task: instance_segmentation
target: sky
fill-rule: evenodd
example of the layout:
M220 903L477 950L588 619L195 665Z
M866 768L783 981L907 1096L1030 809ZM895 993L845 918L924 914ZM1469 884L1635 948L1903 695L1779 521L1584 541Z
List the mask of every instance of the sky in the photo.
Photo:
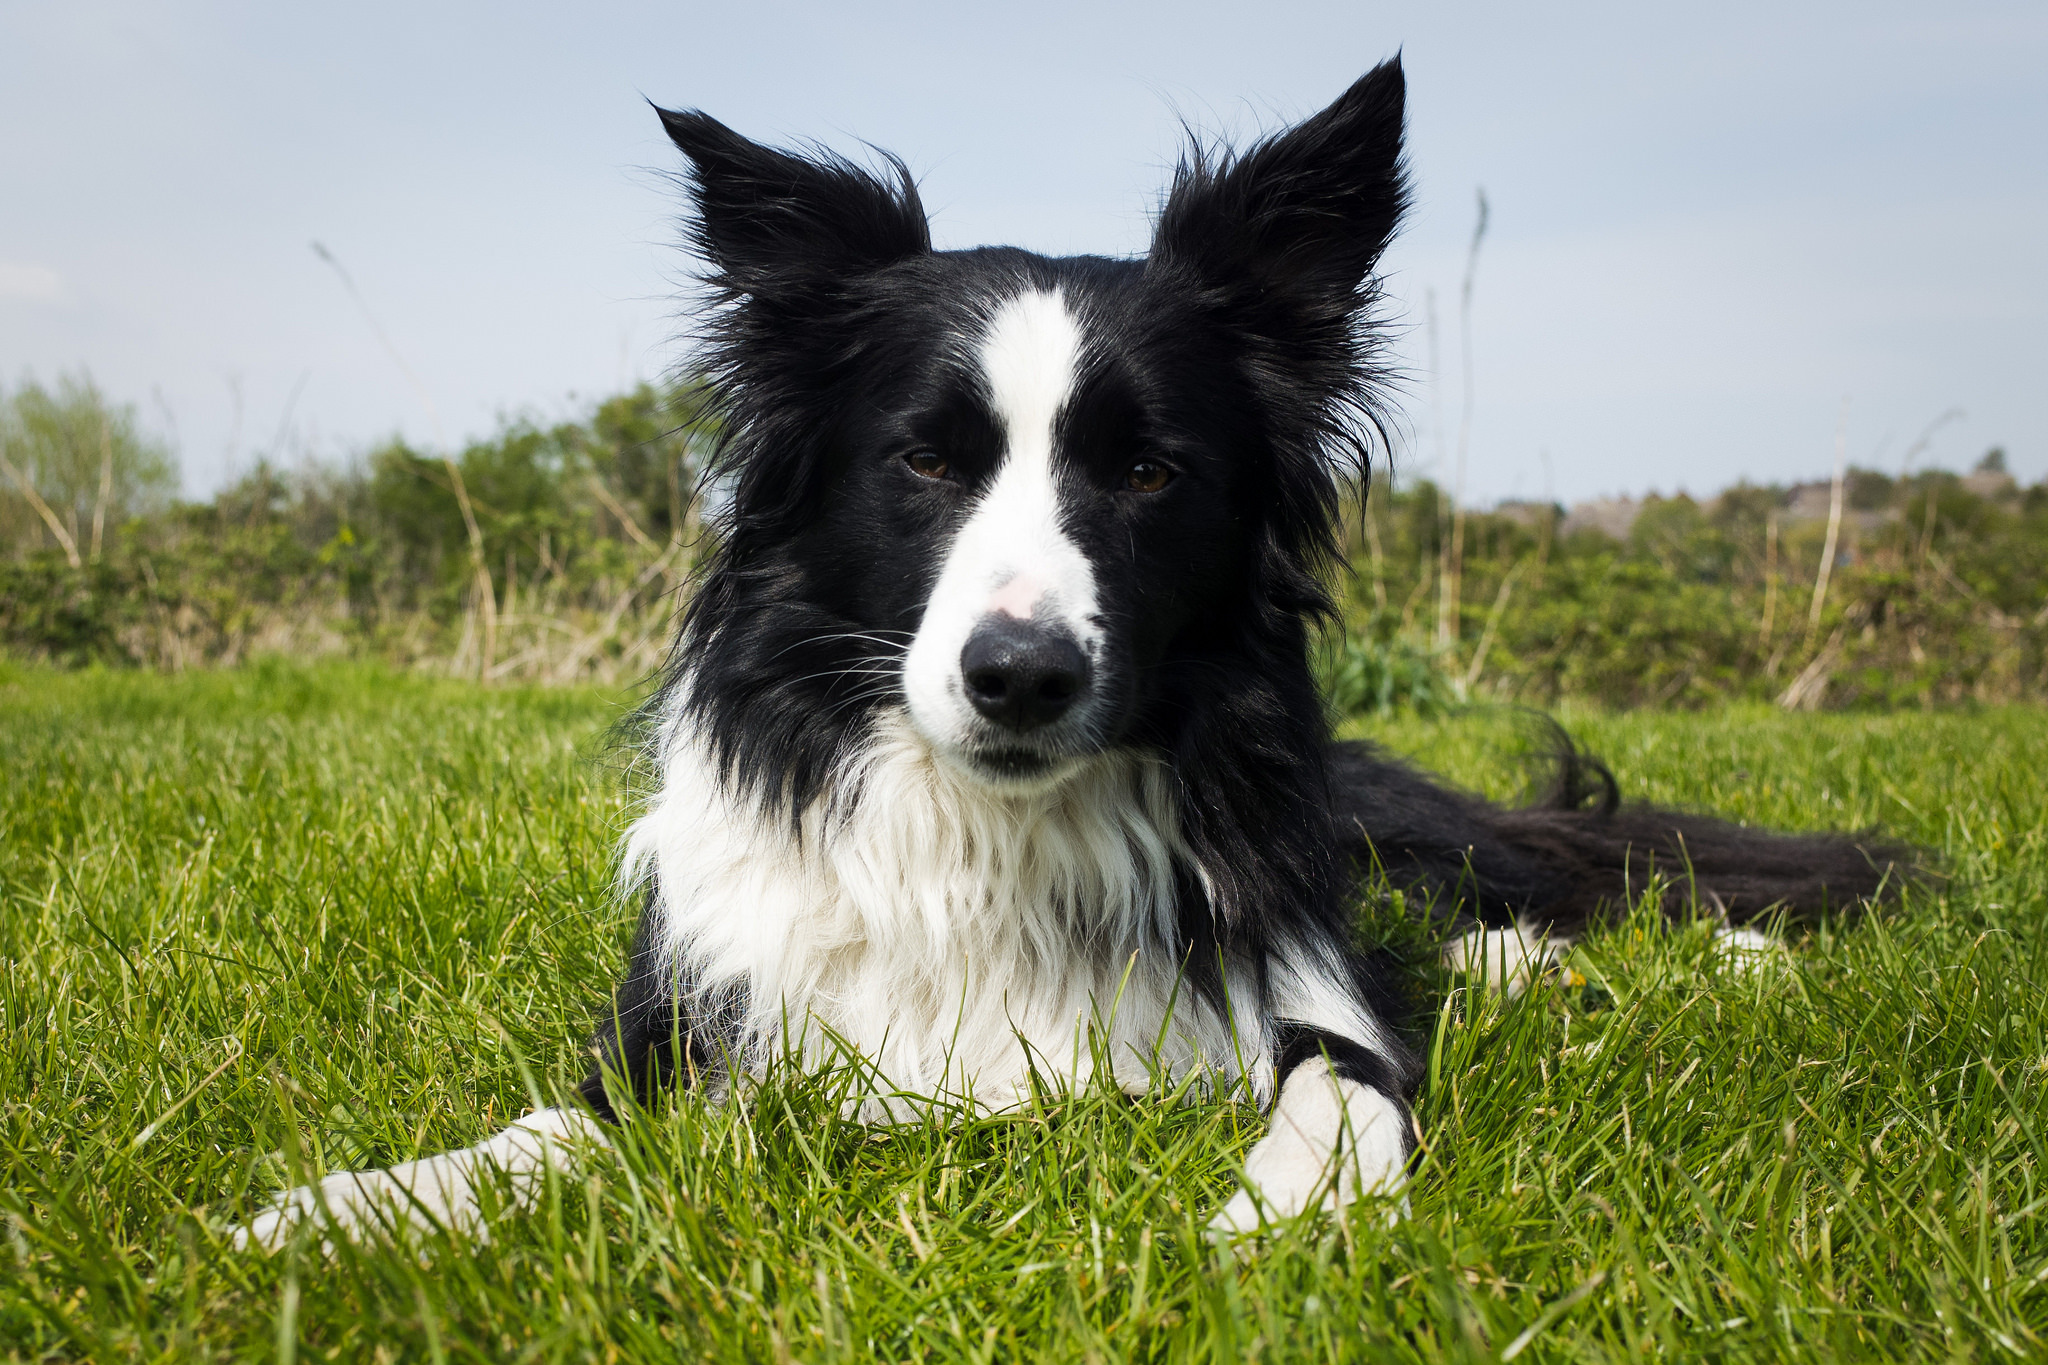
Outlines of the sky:
M344 461L395 433L428 448L485 435L507 417L560 418L685 359L690 262L678 248L676 163L646 102L704 109L756 139L898 152L918 176L940 246L1010 243L1052 253L1139 254L1186 127L1241 140L1311 113L1396 50L1406 62L1416 211L1383 262L1403 374L1396 475L1454 482L1463 427L1468 500L1714 491L1732 482L1825 478L1842 440L1851 462L1897 472L1926 428L1955 408L1911 463L1965 470L1995 444L2024 482L2048 472L2048 4L1268 4L470 4L234 5L0 1L0 384L84 370L174 443L188 496L205 496L259 459ZM1460 289L1481 188L1491 208L1464 326Z

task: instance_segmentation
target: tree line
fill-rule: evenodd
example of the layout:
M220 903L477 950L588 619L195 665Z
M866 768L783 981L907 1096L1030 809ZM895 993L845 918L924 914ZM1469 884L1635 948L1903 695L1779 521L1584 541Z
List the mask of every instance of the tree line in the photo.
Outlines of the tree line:
M388 440L343 465L263 461L203 503L178 499L174 456L137 418L82 376L0 390L0 651L53 665L179 668L232 665L259 654L364 656L486 680L630 682L653 671L708 537L702 471L717 433L708 393L697 383L638 386L553 425L519 418L457 452L438 454ZM2048 483L2020 488L1995 450L1970 474L1843 469L1831 485L1735 486L1708 500L1676 495L1588 510L1529 503L1461 510L1433 483L1378 476L1348 502L1341 626L1324 639L1320 659L1333 703L1341 713L1491 699L1549 705L1568 698L1610 706L1692 706L1745 697L1797 708L1965 704L2048 698Z

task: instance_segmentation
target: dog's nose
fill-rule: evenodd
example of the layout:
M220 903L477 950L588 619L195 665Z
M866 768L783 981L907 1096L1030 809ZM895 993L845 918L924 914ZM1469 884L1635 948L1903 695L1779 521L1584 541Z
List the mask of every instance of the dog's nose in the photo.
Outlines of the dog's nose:
M985 618L974 630L963 650L961 664L966 696L981 716L1008 729L1021 733L1053 722L1068 711L1087 688L1087 660L1079 646L1068 634L998 613Z

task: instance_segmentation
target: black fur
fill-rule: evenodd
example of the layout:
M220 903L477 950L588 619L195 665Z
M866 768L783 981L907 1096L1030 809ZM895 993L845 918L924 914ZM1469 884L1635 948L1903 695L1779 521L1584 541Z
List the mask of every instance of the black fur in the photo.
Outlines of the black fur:
M1304 1063L1322 1059L1338 1077L1371 1087L1396 1098L1406 1093L1414 1078L1383 1055L1352 1041L1324 1031L1305 1027L1290 1027L1282 1031L1276 1057L1276 1070L1283 1078Z
M1022 290L1058 288L1094 338L1059 424L1064 476L1085 493L1067 530L1100 575L1112 647L1095 685L1105 699L1097 722L1060 752L1140 748L1172 765L1190 861L1178 875L1180 946L1195 989L1220 994L1225 962L1263 968L1283 948L1331 963L1383 1019L1395 1012L1385 965L1355 952L1353 922L1360 868L1376 865L1456 916L1496 923L1529 918L1574 933L1659 872L1742 920L1782 905L1802 912L1872 894L1893 851L1835 836L1783 836L1621 803L1604 768L1566 748L1554 799L1513 811L1451 789L1363 745L1332 745L1309 663L1310 636L1328 617L1340 495L1379 442L1384 374L1373 269L1408 203L1402 156L1404 76L1395 60L1373 69L1323 113L1238 153L1194 154L1179 168L1145 259L1047 258L1008 248L934 252L914 183L898 161L883 176L831 155L799 156L754 144L700 112L660 114L689 165L692 243L707 265L708 341L699 360L718 394L724 433L713 474L732 490L709 563L689 603L657 710L677 706L710 742L726 782L790 824L831 788L880 709L903 703L899 669L953 532L1003 454L1002 437L959 359L959 341ZM647 924L599 1051L642 1092L717 1063L732 1002L701 1002L691 982L666 978ZM1283 1063L1321 1053L1343 1074L1398 1096L1413 1084L1413 1061L1299 1027L1279 1031ZM1178 472L1167 492L1146 501L1119 496L1114 479L1136 452ZM905 472L906 453L944 450L950 473L935 481ZM611 1113L602 1069L584 1089L599 1112Z
M1911 865L1907 849L1875 836L1782 833L1746 828L1714 817L1622 802L1613 774L1552 726L1554 754L1547 793L1532 805L1513 809L1458 791L1364 743L1340 744L1332 750L1332 788L1349 855L1360 872L1383 870L1390 882L1418 895L1447 928L1473 921L1495 928L1526 921L1560 937L1576 937L1660 882L1668 888L1662 905L1674 919L1706 911L1741 925L1771 914L1808 918L1870 898Z
M610 1012L592 1045L598 1063L578 1088L582 1099L606 1122L619 1121L610 1087L615 1079L625 1082L637 1103L646 1106L655 1095L679 1083L724 1072L736 1045L736 1023L745 1002L730 992L705 992L694 982L679 979L656 950L655 885L649 884L626 975L616 986Z

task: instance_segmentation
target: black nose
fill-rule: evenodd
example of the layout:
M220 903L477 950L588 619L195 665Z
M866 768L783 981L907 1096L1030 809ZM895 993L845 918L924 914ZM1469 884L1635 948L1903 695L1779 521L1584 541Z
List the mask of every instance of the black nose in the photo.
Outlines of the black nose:
M998 613L981 621L962 650L961 667L967 697L982 716L1012 731L1023 732L1051 723L1069 710L1087 687L1087 661L1078 644L1067 634Z

